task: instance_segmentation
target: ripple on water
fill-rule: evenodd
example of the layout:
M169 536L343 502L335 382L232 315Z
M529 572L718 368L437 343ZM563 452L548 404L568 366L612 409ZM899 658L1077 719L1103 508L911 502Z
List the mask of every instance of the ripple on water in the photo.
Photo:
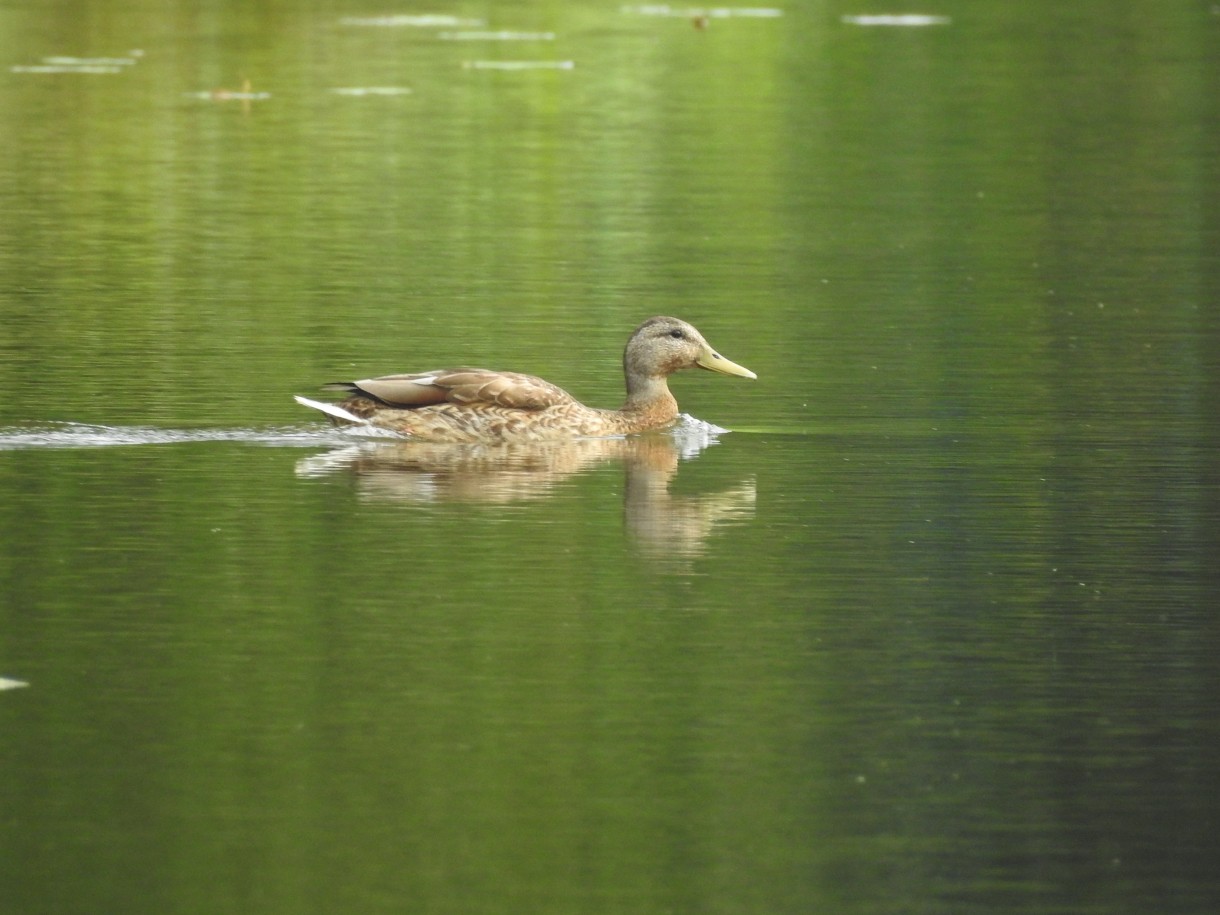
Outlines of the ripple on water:
M147 427L118 427L73 423L57 423L43 426L0 430L0 450L51 448L82 448L190 443L195 442L242 442L272 446L304 447L323 446L351 439L352 435L344 430L320 426L220 429L163 429Z
M327 447L360 439L404 439L394 432L373 427L333 427L318 425L262 428L208 429L167 429L133 426L118 427L67 422L31 427L0 429L0 450L113 447L125 446L177 444L200 442L242 442L276 447ZM684 456L689 451L696 453L714 442L717 436L727 430L683 414L672 432Z

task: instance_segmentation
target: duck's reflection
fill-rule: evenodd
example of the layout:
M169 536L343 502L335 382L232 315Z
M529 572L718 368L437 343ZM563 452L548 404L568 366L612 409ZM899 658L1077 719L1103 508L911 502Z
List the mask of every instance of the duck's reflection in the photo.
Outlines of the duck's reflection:
M354 475L360 497L375 501L504 503L545 497L573 475L612 462L621 463L625 472L624 509L627 528L640 549L650 554L670 556L698 556L717 521L753 514L756 486L751 478L726 491L699 495L674 495L668 490L682 460L696 456L715 439L693 441L664 433L627 438L605 438L531 444L453 445L392 441L364 441L298 461L296 475L309 478L345 473Z

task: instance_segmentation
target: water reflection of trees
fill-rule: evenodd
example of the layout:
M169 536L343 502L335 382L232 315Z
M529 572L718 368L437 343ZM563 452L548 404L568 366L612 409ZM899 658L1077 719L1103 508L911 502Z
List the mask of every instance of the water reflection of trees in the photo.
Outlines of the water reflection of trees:
M589 439L538 444L453 445L407 442L362 442L299 460L296 475L308 478L350 473L356 480L359 496L372 501L505 503L549 497L566 481L583 472L612 463L621 463L625 474L624 517L628 532L644 552L660 556L694 556L702 552L705 541L719 521L754 513L755 484L752 478L721 492L679 496L669 491L682 460L696 456L709 442L678 441L666 434L618 439Z

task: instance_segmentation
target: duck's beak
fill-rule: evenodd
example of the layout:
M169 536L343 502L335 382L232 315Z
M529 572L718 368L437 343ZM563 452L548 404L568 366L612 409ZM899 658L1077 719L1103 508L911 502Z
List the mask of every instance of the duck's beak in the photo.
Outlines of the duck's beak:
M696 360L696 364L700 367L719 373L752 379L756 379L757 375L750 370L728 360L706 345Z

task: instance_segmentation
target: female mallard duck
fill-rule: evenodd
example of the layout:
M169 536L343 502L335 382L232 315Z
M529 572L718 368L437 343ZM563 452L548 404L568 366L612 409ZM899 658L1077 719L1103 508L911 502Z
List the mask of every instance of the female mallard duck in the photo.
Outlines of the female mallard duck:
M328 414L336 423L381 427L421 441L458 443L525 442L568 438L628 435L666 426L677 420L678 406L667 385L668 375L691 366L752 379L757 375L717 354L692 325L672 317L652 317L639 326L628 339L623 358L628 399L620 410L587 408L560 387L526 374L463 368L399 375L327 385L326 389L347 391L351 395L339 404L321 403L297 396L297 402Z

